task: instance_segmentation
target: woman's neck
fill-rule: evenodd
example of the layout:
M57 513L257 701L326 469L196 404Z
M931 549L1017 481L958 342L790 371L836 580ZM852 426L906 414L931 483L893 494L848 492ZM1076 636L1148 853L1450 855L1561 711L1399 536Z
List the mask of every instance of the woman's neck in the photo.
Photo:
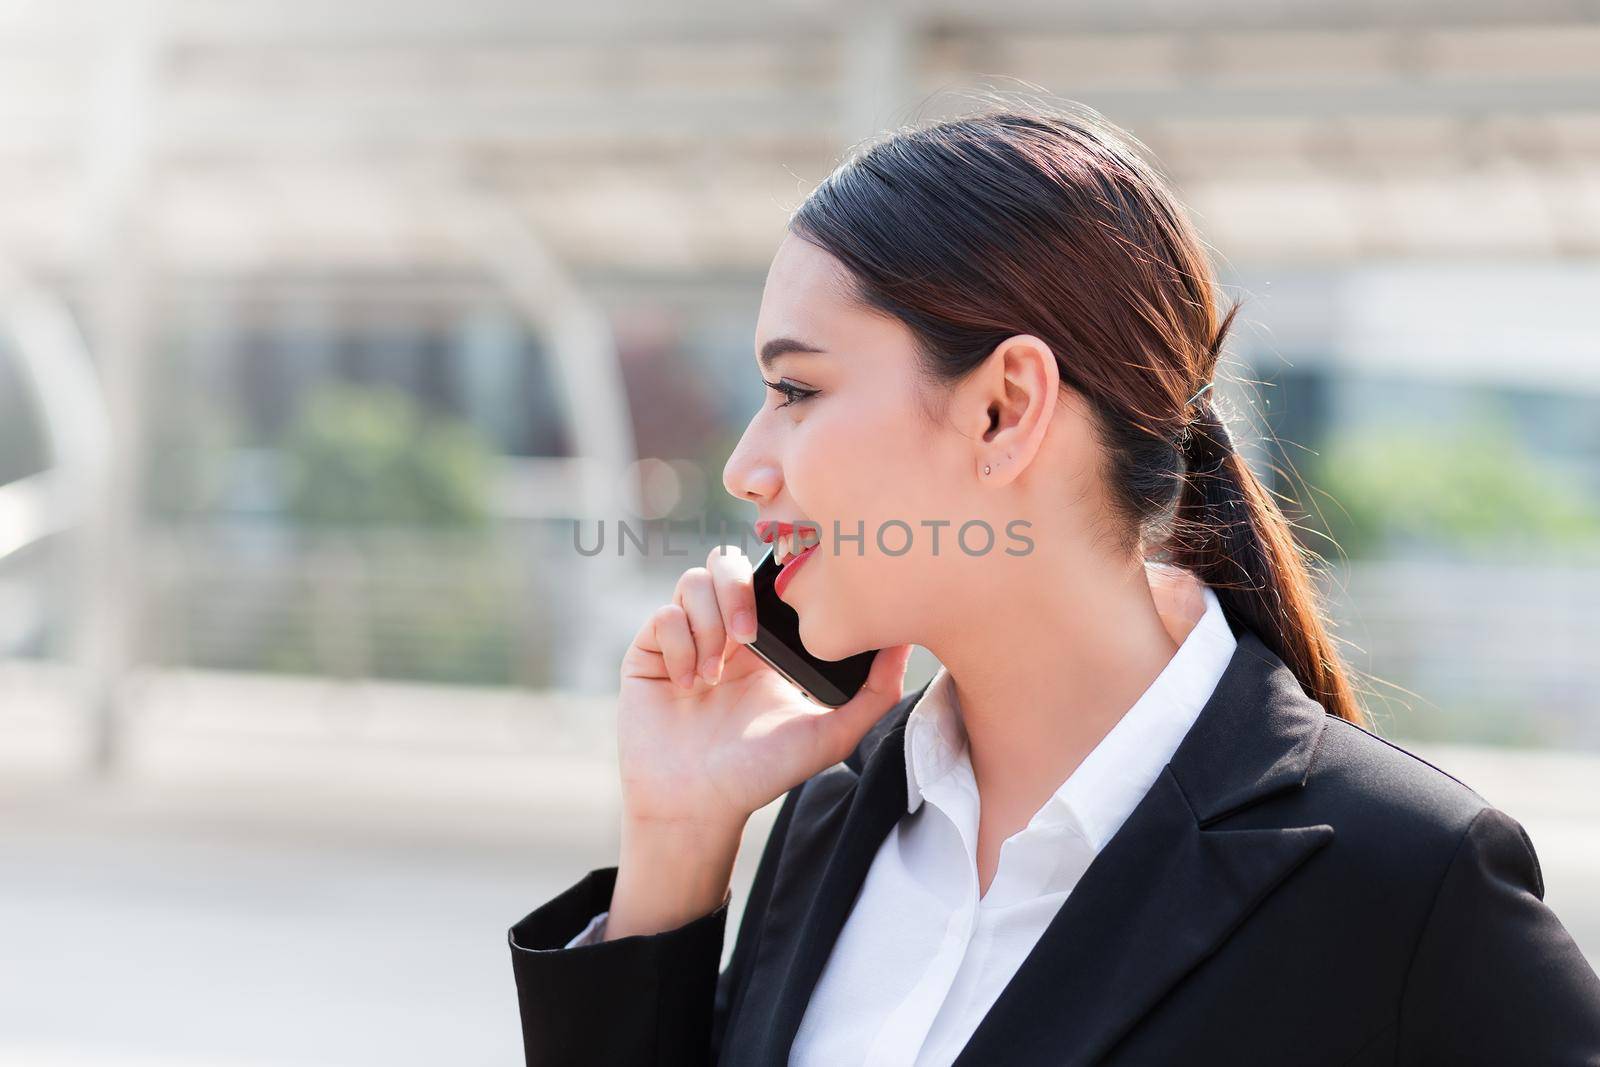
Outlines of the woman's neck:
M930 650L952 675L981 802L981 837L995 854L1001 841L1022 827L1134 704L1170 661L1204 609L1199 586L1187 572L1133 565L1124 569L1095 566L1049 566L1062 577L1054 585L1038 582L1039 558L1031 566L1011 569L1017 589L986 588L982 602L963 610L958 631Z

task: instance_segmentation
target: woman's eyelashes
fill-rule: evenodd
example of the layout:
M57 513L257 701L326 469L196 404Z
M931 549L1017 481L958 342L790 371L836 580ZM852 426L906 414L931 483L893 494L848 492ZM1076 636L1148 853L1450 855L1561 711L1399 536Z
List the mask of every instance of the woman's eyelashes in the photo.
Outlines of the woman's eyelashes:
M780 408L808 399L817 394L818 390L809 390L798 387L786 381L772 382L767 382L763 379L768 387L786 398L784 403L776 405Z

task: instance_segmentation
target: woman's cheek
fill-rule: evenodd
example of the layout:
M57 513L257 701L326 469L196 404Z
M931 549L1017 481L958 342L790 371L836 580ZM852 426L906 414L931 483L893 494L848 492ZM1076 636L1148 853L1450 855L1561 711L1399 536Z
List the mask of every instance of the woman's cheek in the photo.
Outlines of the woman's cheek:
M831 521L837 519L843 529L853 528L861 503L857 496L856 485L861 476L859 453L854 453L846 441L820 433L810 436L796 452L786 474L791 494L805 516L818 522L824 535L831 533Z

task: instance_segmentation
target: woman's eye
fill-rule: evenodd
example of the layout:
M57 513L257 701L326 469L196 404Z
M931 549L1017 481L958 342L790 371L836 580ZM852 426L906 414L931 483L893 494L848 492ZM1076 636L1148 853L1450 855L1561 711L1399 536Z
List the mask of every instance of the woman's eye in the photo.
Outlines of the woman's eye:
M764 382L768 387L786 398L784 403L777 406L781 408L809 398L814 395L817 391L803 389L784 381L777 382Z

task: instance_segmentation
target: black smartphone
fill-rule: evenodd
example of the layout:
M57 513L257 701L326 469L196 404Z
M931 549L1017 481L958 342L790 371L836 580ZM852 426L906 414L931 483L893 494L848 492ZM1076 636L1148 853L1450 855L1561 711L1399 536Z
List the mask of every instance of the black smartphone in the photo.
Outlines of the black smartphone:
M802 645L799 635L799 618L795 609L778 597L774 590L774 582L779 569L774 546L754 569L754 588L757 610L757 637L748 647L769 665L815 700L830 707L838 707L848 702L864 685L879 649L865 652L836 661L823 660L810 654Z

